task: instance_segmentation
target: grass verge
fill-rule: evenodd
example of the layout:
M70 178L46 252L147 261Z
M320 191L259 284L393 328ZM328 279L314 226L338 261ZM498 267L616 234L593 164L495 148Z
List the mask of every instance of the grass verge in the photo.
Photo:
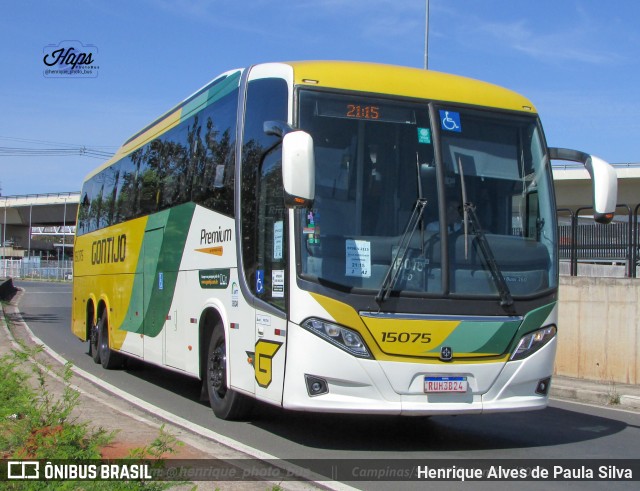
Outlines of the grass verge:
M29 348L21 344L20 349L15 349L0 358L0 459L37 460L68 460L77 461L101 459L100 449L113 440L116 432L94 427L76 417L80 394L71 385L72 371L69 363L57 371L50 367L45 367L37 358L43 347ZM77 490L165 490L182 483L164 483L133 481L98 481L94 482L82 481L49 482L45 481L10 481L2 483L4 489L29 490L46 489ZM159 436L147 446L132 450L128 458L135 460L157 459L154 464L163 465L162 456L175 452L175 447L182 444L162 427ZM52 376L62 380L62 391L53 391L49 384Z

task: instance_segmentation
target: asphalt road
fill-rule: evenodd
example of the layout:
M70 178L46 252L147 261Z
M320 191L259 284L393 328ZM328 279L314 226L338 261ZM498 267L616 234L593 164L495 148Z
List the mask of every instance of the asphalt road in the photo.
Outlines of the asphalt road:
M258 407L251 422L228 422L216 419L210 408L199 400L200 386L196 380L141 364L133 369L107 371L94 363L87 353L87 344L79 341L70 332L71 284L19 282L15 285L27 290L19 305L24 319L31 329L44 343L77 366L142 399L202 426L279 458L287 459L296 458L437 459L640 459L640 414L607 408L555 401L544 411L495 415L443 416L429 418L329 415L291 412L264 405ZM518 482L518 488L527 489L635 489L634 483L615 482L545 483L543 488L537 486L542 483ZM387 489L389 486L355 483L354 486L364 489ZM495 483L474 483L473 489L495 489ZM423 489L416 485L399 486L395 489ZM459 489L459 484L443 487L438 489Z

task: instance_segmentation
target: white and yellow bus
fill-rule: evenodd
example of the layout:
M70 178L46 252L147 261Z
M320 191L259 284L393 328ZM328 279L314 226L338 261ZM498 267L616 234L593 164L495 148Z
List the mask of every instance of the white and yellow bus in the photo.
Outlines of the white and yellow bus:
M222 74L128 140L114 157L87 177L82 190L75 243L72 332L88 343L91 356L106 368L120 367L125 358L134 358L199 379L217 417L228 419L244 417L255 399L294 410L417 415L474 413L539 409L547 405L556 348L558 284L558 235L550 159L582 160L594 178L595 217L603 222L611 219L616 199L615 173L606 162L579 152L548 148L533 103L510 90L462 77L411 68L347 62L266 63Z

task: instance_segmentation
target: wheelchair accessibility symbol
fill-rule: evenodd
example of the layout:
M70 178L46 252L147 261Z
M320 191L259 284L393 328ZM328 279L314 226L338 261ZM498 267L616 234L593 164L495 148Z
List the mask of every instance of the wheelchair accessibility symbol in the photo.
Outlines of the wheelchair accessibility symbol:
M256 273L256 277L255 275L256 282L255 289L257 294L263 294L264 292L264 270L257 270Z
M443 130L455 132L461 132L460 114L457 112L441 110L439 111L441 122L441 127Z

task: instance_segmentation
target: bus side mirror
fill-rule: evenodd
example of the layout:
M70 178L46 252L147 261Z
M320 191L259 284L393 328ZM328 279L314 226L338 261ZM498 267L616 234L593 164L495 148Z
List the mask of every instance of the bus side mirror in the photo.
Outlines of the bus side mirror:
M607 162L597 157L579 151L560 148L549 148L549 157L553 160L565 160L579 162L583 164L588 172L592 180L593 198L594 220L599 223L607 224L614 218L617 201L617 175L615 169Z
M284 135L282 142L282 170L285 195L285 204L290 207L311 207L315 194L315 165L313 141L311 136L303 131L294 131Z

